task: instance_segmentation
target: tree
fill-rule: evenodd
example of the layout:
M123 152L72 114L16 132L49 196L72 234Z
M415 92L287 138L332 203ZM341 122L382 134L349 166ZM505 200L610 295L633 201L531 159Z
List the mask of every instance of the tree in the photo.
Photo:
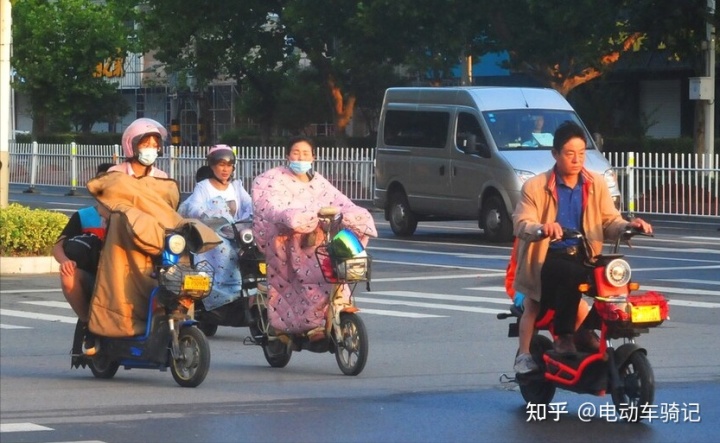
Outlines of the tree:
M120 12L111 4L103 5L91 0L67 0L52 2L41 0L17 0L13 8L13 51L12 64L19 80L14 83L15 87L28 95L33 119L33 133L37 135L45 133L54 119L65 123L75 109L82 107L88 115L93 115L94 106L103 106L101 101L116 94L116 85L107 82L104 78L93 76L98 64L110 59L122 58L128 45L127 34Z
M491 18L490 38L498 42L511 55L507 66L512 70L526 74L566 95L574 88L599 77L613 67L623 55L634 51L666 49L672 56L692 59L697 56L696 48L700 47L698 27L707 13L706 0L689 0L681 2L674 0L608 0L599 2L594 0L507 0L490 4L487 11Z

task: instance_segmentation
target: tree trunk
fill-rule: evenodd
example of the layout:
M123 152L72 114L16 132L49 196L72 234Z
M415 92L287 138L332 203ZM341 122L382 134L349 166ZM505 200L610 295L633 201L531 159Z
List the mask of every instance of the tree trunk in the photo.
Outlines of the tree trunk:
M332 98L335 129L335 136L336 140L346 140L346 129L353 116L356 99L357 98L353 95L344 96L341 89L337 86L333 77L328 75L327 84L329 92Z
M705 108L703 100L695 100L695 106L693 136L695 149L695 153L700 154L704 154L708 151L705 145Z

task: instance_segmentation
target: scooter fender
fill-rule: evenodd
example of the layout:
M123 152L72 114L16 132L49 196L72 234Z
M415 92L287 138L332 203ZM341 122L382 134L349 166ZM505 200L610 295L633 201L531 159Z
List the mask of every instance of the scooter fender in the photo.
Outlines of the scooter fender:
M626 343L615 349L614 355L615 361L615 366L618 368L622 366L629 358L633 353L637 352L641 352L647 356L647 351L645 348L641 347L634 343Z

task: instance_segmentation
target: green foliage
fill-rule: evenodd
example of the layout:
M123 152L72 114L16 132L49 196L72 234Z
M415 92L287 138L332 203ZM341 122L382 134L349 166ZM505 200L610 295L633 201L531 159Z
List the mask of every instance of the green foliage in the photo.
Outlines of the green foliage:
M14 203L5 208L0 208L0 256L44 256L49 255L54 244L68 221L68 217L61 213L40 209L31 210L30 208Z
M103 118L103 113L93 109L97 105L99 110L109 94L116 94L116 85L93 75L99 63L125 55L125 50L129 47L128 38L129 31L124 22L124 13L116 8L115 2L98 2L91 0L66 0L49 2L45 0L24 0L15 2L12 10L13 64L21 81L13 83L15 87L27 94L33 117L34 133L41 134L49 130L53 121L67 122L73 114L84 113L85 120L89 117Z

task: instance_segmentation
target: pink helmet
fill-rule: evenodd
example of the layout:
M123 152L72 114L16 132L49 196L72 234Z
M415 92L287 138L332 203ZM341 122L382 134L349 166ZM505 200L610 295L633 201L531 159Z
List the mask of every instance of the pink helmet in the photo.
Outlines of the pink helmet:
M167 131L161 123L149 118L139 118L132 122L125 130L122 137L122 147L126 158L134 158L137 154L137 146L141 139L148 135L158 135L163 145L167 137ZM162 152L162 148L159 148L159 156Z

